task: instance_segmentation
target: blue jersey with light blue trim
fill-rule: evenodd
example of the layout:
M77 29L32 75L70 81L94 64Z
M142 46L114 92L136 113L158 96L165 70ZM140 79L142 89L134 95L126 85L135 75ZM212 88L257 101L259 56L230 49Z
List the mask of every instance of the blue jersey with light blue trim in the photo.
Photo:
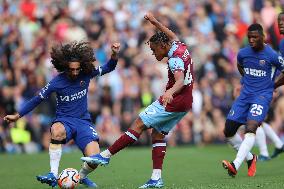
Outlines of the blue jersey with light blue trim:
M279 52L283 58L284 52L284 39L282 39L279 44ZM276 79L281 73L281 71L277 70L275 76Z
M237 58L238 64L244 68L243 84L242 93L251 96L257 95L261 93L265 93L272 94L274 87L274 82L276 70L283 72L284 70L284 62L282 57L268 45L265 45L263 50L257 52L253 50L250 46L243 48L239 51Z
M45 99L49 97L51 93L56 92L56 99L57 103L56 110L56 118L65 117L71 117L83 119L90 119L90 115L88 111L87 100L87 96L89 84L92 78L109 72L115 69L117 62L117 60L110 59L107 64L103 66L93 70L92 73L87 75L81 72L75 80L70 80L66 73L60 73L49 82L45 87L41 89L38 95L34 97L30 100L20 109L19 113L22 117L24 115L33 109L40 103Z

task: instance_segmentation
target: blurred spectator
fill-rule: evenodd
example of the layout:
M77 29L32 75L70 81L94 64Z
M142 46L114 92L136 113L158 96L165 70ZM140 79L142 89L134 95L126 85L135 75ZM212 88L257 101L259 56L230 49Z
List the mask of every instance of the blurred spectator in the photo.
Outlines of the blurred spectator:
M170 145L220 143L224 142L223 131L225 118L233 99L232 95L240 77L236 65L236 56L239 49L247 43L246 36L247 26L253 22L259 22L263 24L268 35L268 41L277 49L280 38L276 22L276 16L283 6L283 1L271 0L209 0L195 1L185 0L181 1L153 0L142 1L132 0L108 0L104 1L94 0L41 0L2 0L0 4L0 111L1 117L17 110L20 104L32 97L41 88L57 73L51 65L49 55L50 47L56 43L63 43L74 40L88 40L94 48L98 65L104 64L110 52L106 47L116 40L122 44L121 58L115 71L103 78L97 78L90 83L88 98L89 102L89 111L100 135L100 141L106 145L111 144L121 132L126 130L140 111L163 93L167 79L167 67L163 64L159 64L151 54L147 41L154 32L153 27L143 21L144 12L152 10L165 25L180 35L183 42L187 43L195 64L195 81L193 94L194 98L193 109L178 125L167 138ZM30 150L47 149L50 136L48 130L54 114L54 102L57 98L53 97L37 108L32 116L28 116L23 120L30 135L31 146ZM14 148L10 134L12 125L7 125L0 121L0 152L12 152ZM275 119L272 125L278 132L284 136L283 113L283 90L275 108ZM145 133L141 138L139 145L149 144L149 134Z

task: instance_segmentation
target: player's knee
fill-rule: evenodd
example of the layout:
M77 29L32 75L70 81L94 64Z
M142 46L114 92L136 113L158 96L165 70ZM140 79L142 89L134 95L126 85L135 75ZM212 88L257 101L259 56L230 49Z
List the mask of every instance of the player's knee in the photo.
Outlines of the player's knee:
M153 128L151 135L152 141L159 140L164 140L165 136L164 134L160 133L154 129Z
M223 132L226 138L233 137L236 133L238 129L242 124L238 122L230 120L227 119L225 124L225 128L224 128Z
M132 129L139 133L142 133L146 128L143 122L140 118L139 118L135 120L131 126L131 130Z
M250 126L246 126L245 129L245 133L252 133L256 134L256 130L258 130L254 127Z
M245 133L254 133L255 134L257 129L259 125L260 124L254 121L252 122L248 122L245 127Z
M66 132L63 124L61 123L54 123L51 127L51 137L56 140L60 140L58 141L65 139L66 137Z

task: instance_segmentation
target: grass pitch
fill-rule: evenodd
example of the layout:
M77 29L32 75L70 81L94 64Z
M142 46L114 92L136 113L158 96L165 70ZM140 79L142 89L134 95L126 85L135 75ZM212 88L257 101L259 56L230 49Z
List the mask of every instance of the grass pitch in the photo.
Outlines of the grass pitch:
M221 165L221 160L225 159L229 160L233 160L236 154L233 149L224 144L219 146L193 147L178 147L168 148L166 158L164 162L163 178L165 185L164 189L204 189L208 188L213 189L247 189L262 188L277 189L284 188L284 153L277 158L267 162L259 162L257 166L257 173L255 177L251 178L247 177L247 165L244 163L235 178L229 177ZM99 167L96 172L91 174L90 178L96 182L100 189L129 189L136 188L144 183L150 178L152 169L151 152L151 147L147 148L129 148L120 152L112 158L110 164L106 167ZM40 183L35 179L36 175L49 172L49 157L48 153L40 153L42 154L24 155L26 154L14 155L0 155L0 189L45 189L52 188ZM77 168L79 171L81 163L80 159L81 155L79 151L74 153L63 154L60 167L60 171L68 167ZM77 188L85 188L81 186Z

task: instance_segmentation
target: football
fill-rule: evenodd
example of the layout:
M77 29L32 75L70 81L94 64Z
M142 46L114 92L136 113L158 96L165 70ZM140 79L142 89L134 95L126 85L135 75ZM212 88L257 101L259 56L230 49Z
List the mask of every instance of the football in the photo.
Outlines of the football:
M60 174L58 178L58 184L61 189L72 189L76 188L76 187L79 183L80 176L77 170L73 168L66 168L68 169L64 169Z

